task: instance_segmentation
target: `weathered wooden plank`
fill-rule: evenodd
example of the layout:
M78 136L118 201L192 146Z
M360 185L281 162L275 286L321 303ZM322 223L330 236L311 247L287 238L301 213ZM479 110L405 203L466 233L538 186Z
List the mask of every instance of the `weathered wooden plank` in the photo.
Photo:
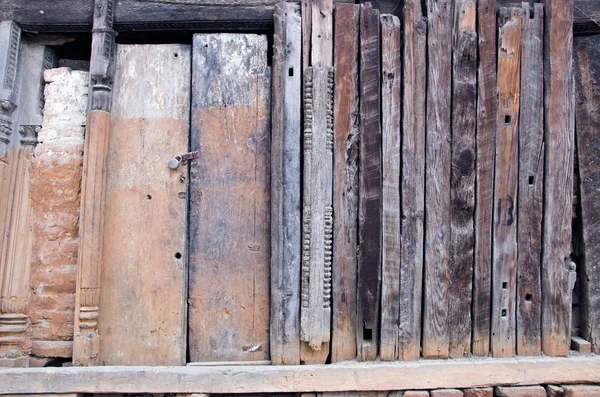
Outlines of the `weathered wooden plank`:
M540 283L542 223L544 146L543 141L543 3L532 6L524 2L522 6L521 71L519 138L519 167L518 228L517 297L517 319L516 328L517 355L539 355L541 351L541 287Z
M302 30L302 66L303 72L311 63L310 56L311 58L311 47L312 25L312 4L313 0L300 0L301 8Z
M333 66L333 0L311 0L311 10L310 14L312 19L311 26L311 65L315 66L319 65L324 66Z
M426 90L426 22L423 13L420 0L408 0L404 4L403 55L404 70L403 77L402 151L401 210L401 257L399 298L400 305L398 356L399 360L416 360L420 357L423 254L425 163L425 129L426 117L425 112Z
M460 0L455 3L454 17L453 48L452 124L452 164L451 187L451 238L448 300L448 316L449 356L454 358L467 357L471 354L471 316L472 284L474 260L474 235L476 132L477 64L476 0Z
M452 27L453 13L452 0L427 0L428 37L427 132L426 144L425 215L425 261L424 282L425 294L423 312L423 356L428 358L437 357L447 357L449 345L447 322L450 239L450 205L451 149L450 143L451 127L452 59Z
M25 371L21 369L5 369L0 372L0 394L53 393L83 392L90 393L257 393L371 391L408 390L424 390L442 388L472 388L508 384L517 386L547 384L589 384L600 383L600 356L575 356L567 359L543 357L534 358L443 360L423 360L415 363L389 362L367 363L347 363L322 366L237 366L137 367L110 366L90 368L32 368Z
M92 37L92 51L90 67L90 78L84 152L84 159L81 196L80 225L80 249L78 253L78 272L74 328L73 365L100 365L99 356L100 336L97 329L99 310L100 283L101 277L105 195L106 165L110 119L111 94L114 72L115 33L112 29L114 10L114 0L95 0L94 26L95 30Z
M291 3L282 3L275 8L275 26L273 52L272 122L271 165L271 306L270 335L271 357L273 364L300 364L300 314L298 310L300 302L301 232L301 206L300 191L301 175L300 171L301 155L299 144L301 140L301 22L300 7Z
M583 260L578 271L582 294L580 300L582 307L581 316L582 336L591 342L594 353L600 353L600 289L600 230L598 226L600 214L600 163L597 159L600 155L600 141L597 134L600 129L600 114L597 110L600 105L600 52L600 35L575 39L574 64L575 68L576 118L577 147L579 175L579 198L581 207L584 250Z
M381 92L382 114L382 175L383 179L382 202L382 259L381 324L380 355L382 360L397 360L397 348L399 332L399 298L400 276L401 247L400 236L400 157L401 131L401 82L402 78L401 67L401 27L399 18L391 15L381 15L381 60L382 75Z
M517 210L519 143L518 139L519 111L521 40L522 12L517 8L501 8L498 15L498 103L498 114L494 196L493 257L492 315L491 326L492 331L491 348L494 357L507 357L515 355L517 250Z
M304 76L304 143L303 224L303 240L301 293L301 329L300 338L302 342L307 342L312 350L318 351L324 348L323 343L330 341L331 316L331 276L333 231L332 180L333 149L333 68L314 66L306 69Z
M571 241L572 199L574 150L574 108L572 62L573 48L572 26L573 16L572 0L547 0L545 4L544 65L545 123L544 130L545 156L544 188L545 194L542 257L542 351L548 356L567 356L570 342L571 314L571 292L569 284Z
M360 6L352 4L337 4L335 10L334 65L335 69L334 94L334 185L333 198L334 218L333 253L333 295L332 299L333 319L331 350L331 362L355 359L357 354L356 340L357 302L357 243L359 185L358 172L359 138L359 112L358 59L359 33L358 29Z
M478 50L479 54L478 77L477 116L477 149L475 224L475 258L473 292L473 328L472 353L477 356L487 356L490 349L491 292L492 230L493 188L495 149L495 138L497 118L497 103L496 34L496 0L479 0L478 5Z
M269 351L270 207L269 199L270 185L270 70L267 64L267 41L266 36L226 34L194 34L192 76L192 150L199 151L199 159L192 162L190 172L190 200L189 347L191 361L253 361L269 359Z
M358 270L358 312L357 347L359 360L374 360L377 356L378 346L381 267L382 169L380 107L380 41L379 12L371 7L371 3L361 4L360 23L360 163L359 180L360 191L359 206L359 247Z
M188 152L190 70L191 64L191 47L182 45L118 46L114 91L114 103L111 118L106 166L106 208L104 212L103 262L98 330L102 337L100 344L100 357L102 365L184 365L186 358L186 268L187 202L178 197L179 192L186 193L188 170L184 165L173 171L167 165L173 156Z

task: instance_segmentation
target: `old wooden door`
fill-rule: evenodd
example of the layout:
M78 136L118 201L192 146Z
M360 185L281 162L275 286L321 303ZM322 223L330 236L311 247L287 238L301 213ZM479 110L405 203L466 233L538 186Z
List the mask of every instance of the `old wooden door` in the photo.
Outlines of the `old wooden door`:
M192 162L190 169L189 266L189 322L188 337L189 357L191 362L236 361L260 361L269 359L270 208L270 69L267 64L267 40L265 36L246 34L196 34L193 40L191 133L191 149L199 152L199 158Z

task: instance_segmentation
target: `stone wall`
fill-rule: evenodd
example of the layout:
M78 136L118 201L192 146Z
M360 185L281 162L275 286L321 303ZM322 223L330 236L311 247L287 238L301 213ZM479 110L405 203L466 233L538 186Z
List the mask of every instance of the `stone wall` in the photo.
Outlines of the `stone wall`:
M73 328L77 267L80 197L88 85L88 73L64 68L46 70L44 77L46 82L44 115L43 122L31 166L31 193L34 216L34 237L30 284L31 294L28 312L32 322L32 355L40 357L70 357L72 353Z

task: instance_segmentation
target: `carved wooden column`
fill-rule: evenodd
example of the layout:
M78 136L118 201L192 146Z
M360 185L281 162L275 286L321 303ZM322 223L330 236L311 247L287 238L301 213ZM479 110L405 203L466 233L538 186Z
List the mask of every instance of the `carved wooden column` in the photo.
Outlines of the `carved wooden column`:
M77 366L100 365L99 353L100 339L97 328L99 312L100 281L101 277L104 195L106 175L105 171L110 117L111 96L114 73L115 33L112 28L114 0L95 0L91 63L90 68L90 87L85 139L83 176L81 198L80 231L80 249L78 257L78 271L74 333L73 364Z

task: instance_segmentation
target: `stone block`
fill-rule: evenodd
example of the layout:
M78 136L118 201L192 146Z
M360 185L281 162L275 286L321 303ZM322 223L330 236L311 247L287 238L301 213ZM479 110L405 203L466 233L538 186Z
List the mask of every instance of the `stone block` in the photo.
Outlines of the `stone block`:
M546 397L546 390L541 386L525 386L521 387L496 387L496 397Z
M564 395L564 391L562 387L554 385L547 385L546 387L547 397L563 397Z
M422 391L407 391L404 393L404 397L430 397L429 391L425 391L421 390Z
M564 395L566 397L600 397L600 385L563 385Z
M463 390L464 396L467 397L493 397L493 388L489 387L487 388L481 388L467 389Z
M463 397L464 395L462 391L457 389L439 389L435 390L432 390L430 393L431 397Z
M72 341L37 341L33 340L32 343L32 354L33 354L39 357L57 357L68 358L72 357L73 345Z

